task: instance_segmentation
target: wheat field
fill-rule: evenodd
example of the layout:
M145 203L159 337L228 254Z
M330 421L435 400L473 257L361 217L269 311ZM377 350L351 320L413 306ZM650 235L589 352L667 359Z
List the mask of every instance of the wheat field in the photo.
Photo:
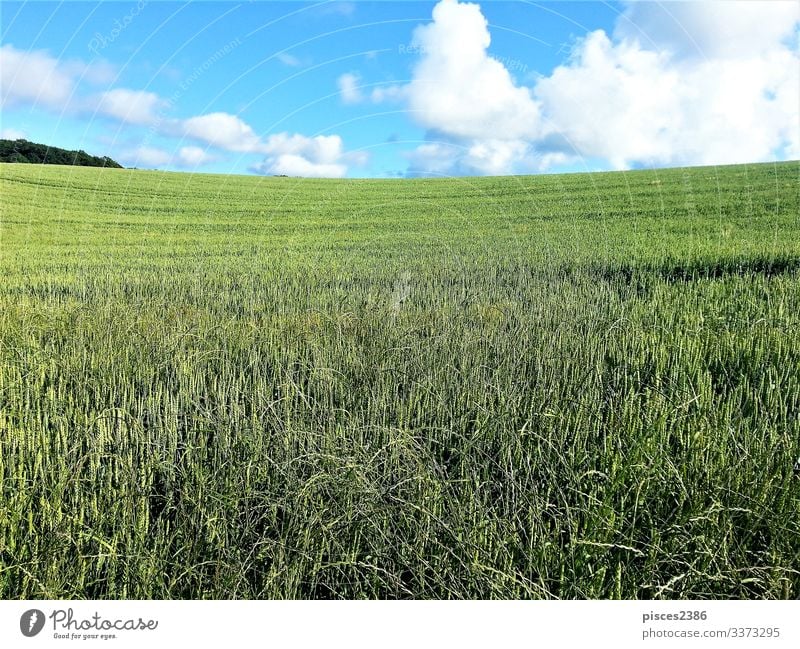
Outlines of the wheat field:
M397 180L323 180L202 175L3 163L0 170L0 598L800 598L800 477L793 472L800 444L800 164L790 163L527 177Z

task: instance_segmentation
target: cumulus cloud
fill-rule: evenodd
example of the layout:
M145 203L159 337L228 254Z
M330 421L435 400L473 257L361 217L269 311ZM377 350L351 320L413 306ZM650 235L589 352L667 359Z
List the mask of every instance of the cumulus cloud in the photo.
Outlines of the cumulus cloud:
M164 167L195 168L211 162L217 159L200 147L190 146L180 147L177 151L173 152L151 146L144 145L125 150L117 154L118 159L128 165L139 167Z
M336 135L310 137L300 134L277 133L263 139L256 134L252 127L237 116L225 113L215 113L177 121L177 128L182 135L224 150L243 153L259 153L266 156L261 162L250 169L257 173L312 177L344 177L350 165L363 165L366 160L365 154L345 151L341 137ZM198 147L190 147L194 152L198 151ZM183 158L188 159L188 151Z
M464 152L464 147L452 142L441 140L427 142L406 153L405 157L409 160L409 165L405 175L410 177L425 176L445 176L460 175L459 161Z
M142 125L152 124L158 121L158 111L168 104L155 93L118 88L101 93L96 99L98 112L128 123Z
M393 89L393 97L404 99L413 117L428 129L427 142L408 155L410 173L508 173L515 170L539 169L583 158L601 158L614 168L648 165L687 164L719 164L800 156L800 66L798 28L800 4L768 1L651 3L629 2L610 35L602 30L591 32L578 42L569 59L529 88L517 85L501 61L489 55L490 34L479 5L442 0L434 8L432 22L415 30L414 47L420 56L410 83ZM387 98L374 90L373 101Z
M354 104L363 101L363 96L359 87L360 83L360 77L354 73L344 73L337 80L337 84L342 100L346 104Z
M278 133L264 139L258 136L250 125L237 116L226 113L214 113L179 121L177 127L184 136L224 150L243 153L260 153L266 156L264 160L251 168L255 173L315 177L344 177L350 164L363 164L363 158L353 153L344 152L342 139L337 135L309 137L299 134ZM189 147L196 152L200 150L196 147ZM183 157L188 159L188 151Z
M348 164L363 164L365 160L364 156L345 152L341 137L336 135L308 137L298 134L279 133L269 136L261 149L268 155L263 162L252 169L258 173L310 177L343 177L347 172Z
M422 54L407 90L409 108L421 124L446 134L464 138L514 140L534 137L538 132L539 110L528 89L515 84L509 72L501 62L487 53L491 41L488 25L477 4L466 4L451 0L443 0L433 9L433 22L417 28L414 33L413 44Z
M614 167L624 168L628 160L638 155L654 157L671 148L673 134L662 126L676 119L679 101L676 92L683 82L677 70L671 69L666 54L644 50L633 44L614 45L603 31L599 30L587 36L576 50L569 65L557 67L551 76L539 80L536 86L537 97L542 101L549 120L547 129L560 137L551 139L571 148L578 154L589 157L596 156L608 158Z
M707 59L723 57L744 58L770 51L794 35L800 15L800 3L781 0L727 2L629 2L615 27L614 34L617 40L640 41L646 48L666 51L679 57L692 57Z
M108 80L114 68L104 62L84 63L80 61L60 62L45 51L23 51L4 44L0 49L0 97L3 107L25 104L62 112L66 108L74 113L103 115L133 126L150 126L150 133L190 141L189 146L182 146L172 152L143 143L115 154L128 165L150 167L196 167L217 160L216 156L197 144L231 152L267 156L256 168L260 173L284 173L288 175L343 177L351 165L363 165L366 159L366 154L345 151L341 138L337 135L310 137L299 134L276 134L265 139L257 134L251 125L238 116L222 111L182 119L164 116L164 110L173 104L153 92L124 88L113 88L103 92L77 96L79 82L97 83ZM294 65L300 61L288 55L281 60L288 65ZM3 137L21 137L23 133L6 130Z
M405 155L409 161L407 176L500 175L508 172L512 167L531 156L531 145L524 141L496 139L464 140L430 132L426 135L429 141Z
M577 45L570 61L536 83L535 93L548 120L548 135L559 135L564 149L585 157L606 158L615 169L640 165L715 164L768 160L800 155L798 141L800 126L800 56L785 40L797 27L798 11L787 11L786 3L735 3L671 3L663 7L642 3L632 4L618 25L614 41L603 31L592 32ZM751 40L746 23L757 15L764 21L754 26ZM654 20L665 11L673 12L672 23ZM725 37L736 37L736 44L750 40L744 47L732 47ZM644 28L653 22L652 32Z
M244 153L255 152L263 152L262 142L250 125L237 116L222 112L218 112L190 118L180 121L178 127L183 135L225 150Z
M74 66L68 68L62 65L45 51L40 50L26 51L18 50L9 44L0 46L0 102L3 107L25 102L46 107L63 107L73 92L77 71Z
M195 167L210 163L216 160L216 156L210 154L203 148L195 146L184 146L179 149L177 157L179 166L188 167Z
M372 94L373 101L404 100L413 118L427 128L436 141L422 145L409 156L411 173L465 173L492 174L509 173L530 149L530 143L540 132L540 110L528 87L517 85L506 67L488 53L491 40L487 22L478 5L450 0L442 0L434 8L431 23L419 27L414 31L412 47L420 56L409 83L403 86L393 85L375 89Z
M70 100L80 79L92 84L100 84L110 82L116 74L114 66L104 61L98 61L88 64L78 60L69 60L61 61L53 57L45 50L20 50L10 44L0 45L0 106L7 107L22 104L27 104L62 111L66 108L76 108Z

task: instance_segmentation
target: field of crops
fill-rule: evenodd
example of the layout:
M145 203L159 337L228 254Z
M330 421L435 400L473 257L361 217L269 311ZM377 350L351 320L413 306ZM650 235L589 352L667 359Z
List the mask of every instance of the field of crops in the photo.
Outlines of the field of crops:
M0 598L800 598L800 476L792 472L800 442L800 164L794 163L533 177L396 180L302 180L5 164L0 170Z

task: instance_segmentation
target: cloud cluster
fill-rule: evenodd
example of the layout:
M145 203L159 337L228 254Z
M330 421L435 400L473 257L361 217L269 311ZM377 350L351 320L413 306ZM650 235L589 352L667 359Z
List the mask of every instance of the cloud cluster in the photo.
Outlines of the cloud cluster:
M491 57L487 52L491 40L487 22L477 4L461 4L453 0L443 0L433 9L433 22L417 28L414 33L413 44L423 55L414 69L412 79L406 90L409 108L424 126L455 137L482 141L489 133L498 141L517 141L534 137L538 134L539 110L526 87L516 86L510 74L501 62Z
M127 123L138 125L147 125L155 123L158 119L158 113L167 106L167 102L163 100L155 93L144 91L139 91L122 88L118 88L103 92L88 102L87 106L91 107L99 113Z
M795 34L799 17L797 4L780 2L693 3L632 3L618 23L613 40L603 30L590 33L576 46L570 61L536 84L535 95L549 121L545 132L561 137L561 150L578 156L604 158L615 168L648 165L687 164L720 164L799 156L798 135L800 120L800 59L797 46L785 40Z
M42 51L33 51L29 52L18 50L9 44L0 46L0 104L4 107L11 106L21 103L32 103L46 107L59 107L70 99L78 72L76 68L59 65L58 61Z
M77 86L82 80L92 84L108 83L116 77L115 67L104 61L96 61L89 64L77 60L59 61L43 50L26 51L17 49L11 44L0 45L0 106L5 107L27 104L49 109L62 109L72 101Z
M479 5L441 0L433 10L432 22L415 30L413 47L421 54L410 82L392 93L405 101L412 117L427 129L429 141L408 155L412 174L501 173L542 168L586 158L605 160L610 167L622 169L642 165L685 164L719 164L800 156L800 60L798 42L799 4L786 2L734 2L628 3L611 35L599 29L577 41L569 60L529 88L517 85L504 65L489 54L490 34Z
M622 15L615 25L614 35L617 40L639 41L645 48L664 50L681 59L692 58L706 60L721 58L746 58L770 52L783 42L794 37L796 50L797 23L800 18L800 3L782 0L746 0L734 2L628 2Z
M525 161L527 169L539 169L528 160L532 153L530 144L520 139L495 139L491 138L465 139L454 138L432 131L428 133L428 141L407 154L409 165L407 175L412 176L441 175L501 175Z
M159 167L171 166L183 168L195 168L213 161L216 158L201 147L189 146L180 147L177 151L171 152L155 147L144 145L124 150L117 154L119 160L130 166Z
M237 116L222 112L218 112L189 118L179 122L173 127L185 136L224 150L242 153L260 152L261 140L251 127Z
M129 125L148 127L153 134L195 142L220 151L266 156L262 162L252 167L255 172L318 177L322 176L343 177L351 165L363 165L366 161L365 155L345 151L341 138L337 135L309 137L299 134L280 133L263 138L239 116L223 112L216 112L179 119L165 115L172 103L153 92L124 88L113 88L83 97L78 96L76 92L81 80L90 78L96 82L108 81L106 64L85 65L78 62L60 62L44 51L20 51L9 45L0 47L0 98L4 107L26 104L54 111L101 116ZM144 143L116 154L121 161L135 166L192 168L215 161L220 157L198 146L180 146L173 152Z
M716 164L800 157L800 3L777 0L722 2L626 2L612 30L591 31L576 41L569 58L528 87L517 82L502 60L492 56L490 27L477 3L441 0L434 7L431 22L415 28L411 50L417 55L408 83L365 84L357 71L346 72L336 79L343 104L399 102L411 118L426 130L426 142L407 154L409 175L497 174L542 170L587 159L611 168L683 164ZM262 161L250 168L258 173L341 177L351 166L365 164L365 155L346 151L339 135L260 134L239 115L220 112L177 118L168 115L173 103L150 91L116 87L81 95L83 83L106 84L115 78L114 68L102 62L58 61L45 51L21 51L8 44L0 46L0 104L5 108L26 104L57 112L82 113L150 129L151 134L180 140L174 153L142 144L124 153L149 166L198 166L214 160L220 152L262 156ZM278 58L289 67L303 64L298 58L283 52Z
M345 152L342 140L338 135L308 137L298 134L279 133L270 136L260 149L267 156L262 163L251 168L258 173L267 174L312 177L342 177L347 173L348 164L362 165L366 162L363 154Z
M491 39L487 21L477 4L459 3L454 0L443 0L434 7L431 23L418 27L413 34L412 50L421 54L408 84L375 89L372 94L372 101L403 100L416 121L427 128L431 142L422 145L408 155L411 174L497 174L507 172L528 155L531 142L539 136L541 129L540 109L528 88L516 84L507 68L488 53Z

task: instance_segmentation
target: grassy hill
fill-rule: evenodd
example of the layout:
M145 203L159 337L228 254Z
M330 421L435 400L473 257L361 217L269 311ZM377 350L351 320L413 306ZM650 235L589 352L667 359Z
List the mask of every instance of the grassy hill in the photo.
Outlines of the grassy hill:
M800 594L800 477L792 472L800 444L800 165L790 163L576 175L418 180L321 180L180 174L71 167L0 165L0 598L267 598L282 597L553 598L797 598Z
M5 139L0 139L0 162L7 163L22 163L68 165L117 168L123 168L120 164L108 157L102 157L92 156L83 151L67 150L61 148L30 142L24 139L11 140Z

